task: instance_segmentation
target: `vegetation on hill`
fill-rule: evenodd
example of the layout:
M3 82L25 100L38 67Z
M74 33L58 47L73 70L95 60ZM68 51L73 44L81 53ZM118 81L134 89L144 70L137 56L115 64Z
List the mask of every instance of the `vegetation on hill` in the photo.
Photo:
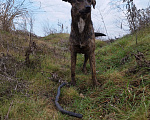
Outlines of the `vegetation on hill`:
M78 54L76 70L76 75L77 85L73 87L67 87L62 88L60 99L60 104L67 110L83 114L83 119L85 120L89 119L96 120L104 119L109 120L122 120L126 119L137 120L146 120L150 119L150 29L148 28L138 32L137 43L136 45L136 35L127 35L120 39L119 39L112 43L108 44L106 42L97 40L96 43L96 49L95 53L96 57L96 61L97 79L101 86L95 87L91 86L92 80L91 82L90 65L87 63L87 74L82 74L82 66L84 58L82 54ZM0 108L0 119L18 119L33 120L38 119L43 120L47 119L56 120L63 120L78 119L60 113L56 108L54 102L58 87L63 80L68 82L71 80L70 71L70 56L68 40L69 36L68 34L52 34L43 38L39 38L33 37L33 41L36 43L36 47L32 49L29 55L29 64L25 63L26 57L25 55L29 48L30 38L26 35L14 33L12 34L0 31Z

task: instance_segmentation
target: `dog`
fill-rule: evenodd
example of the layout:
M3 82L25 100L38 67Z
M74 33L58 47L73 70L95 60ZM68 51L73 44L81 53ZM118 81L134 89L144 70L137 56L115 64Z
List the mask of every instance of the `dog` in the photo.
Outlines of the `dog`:
M91 7L92 5L95 10L96 0L61 0L67 2L68 2L72 5L71 12L72 21L71 26L71 31L69 40L70 44L71 58L71 83L72 85L76 85L75 74L75 69L76 63L77 53L81 53L84 54L84 61L83 68L83 72L86 72L86 64L88 60L89 59L91 71L92 73L92 81L94 86L97 85L96 73L95 58L95 52L94 54L95 48L95 36L106 36L105 34L99 33L94 33L93 22L92 24L91 15Z

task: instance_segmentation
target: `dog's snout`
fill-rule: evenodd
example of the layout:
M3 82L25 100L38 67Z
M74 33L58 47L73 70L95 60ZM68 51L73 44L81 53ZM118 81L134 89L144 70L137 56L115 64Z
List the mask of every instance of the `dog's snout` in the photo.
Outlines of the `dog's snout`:
M86 5L83 9L78 12L82 14L87 14L91 12L91 6L90 5Z
M85 6L87 10L91 10L91 6L90 5L86 5L88 6Z

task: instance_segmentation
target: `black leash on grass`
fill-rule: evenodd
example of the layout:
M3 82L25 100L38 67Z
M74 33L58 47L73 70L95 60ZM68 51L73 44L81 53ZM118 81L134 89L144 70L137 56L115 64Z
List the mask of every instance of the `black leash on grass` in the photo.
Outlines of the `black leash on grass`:
M58 88L57 95L55 99L55 104L59 111L63 113L63 114L67 114L71 116L78 117L76 118L81 118L84 116L82 114L76 113L69 111L64 110L60 105L58 102L59 100L60 92L61 88L67 84L67 82L66 84L65 82L61 84Z

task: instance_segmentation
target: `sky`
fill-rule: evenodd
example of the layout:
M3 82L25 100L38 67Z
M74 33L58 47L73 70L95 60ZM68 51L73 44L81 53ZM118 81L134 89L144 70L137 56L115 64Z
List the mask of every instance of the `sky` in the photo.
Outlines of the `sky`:
M32 1L37 9L33 12L33 16L34 20L33 29L34 33L39 36L44 36L43 26L47 25L48 26L53 30L54 29L58 32L62 31L60 26L58 26L58 23L64 25L64 31L62 32L66 32L70 33L71 23L71 5L67 2L65 2L61 0L29 0ZM96 3L96 8L94 9L92 9L92 19L95 32L101 32L106 34L108 36L103 39L109 39L122 36L129 33L128 27L126 26L126 22L125 18L123 12L119 12L117 8L116 10L116 4L122 4L122 2L120 3L116 3L117 0L97 0ZM136 5L138 9L148 7L148 4L150 4L150 0L134 0ZM123 29L120 28L121 24L120 20L124 23L123 25ZM121 20L125 20L125 21L123 21Z

